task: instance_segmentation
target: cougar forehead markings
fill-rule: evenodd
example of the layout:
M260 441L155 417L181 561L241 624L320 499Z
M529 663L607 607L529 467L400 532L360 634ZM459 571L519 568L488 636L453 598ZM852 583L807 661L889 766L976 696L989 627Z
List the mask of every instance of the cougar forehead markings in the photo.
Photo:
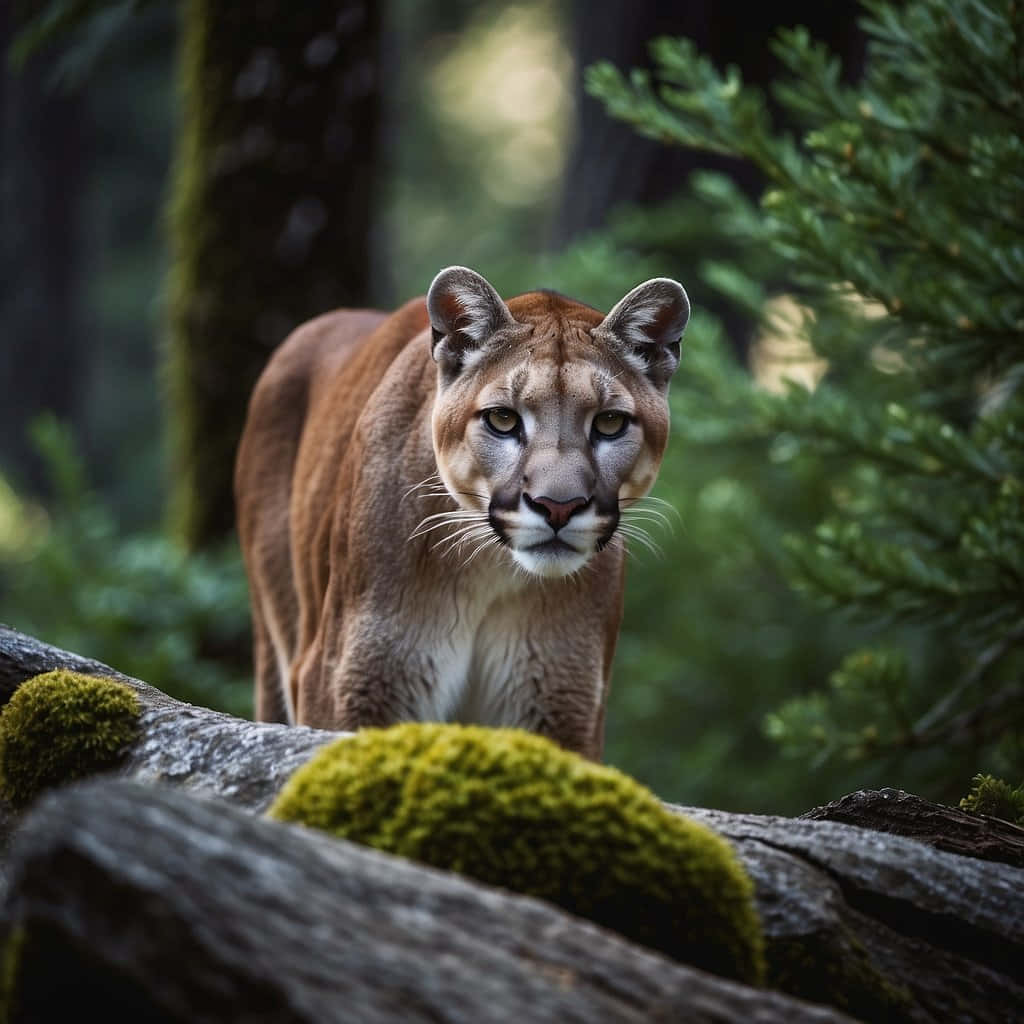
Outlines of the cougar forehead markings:
M576 571L607 544L617 529L620 499L639 497L652 485L651 455L660 460L668 428L664 396L650 381L639 386L630 362L594 332L604 319L599 312L546 293L513 300L506 307L516 329L506 323L502 339L475 356L458 381L440 389L434 411L435 446L440 475L449 491L468 509L488 509L496 539L508 547L519 568L548 578ZM500 437L480 421L491 409L516 418L519 429ZM603 414L621 418L624 427L617 437L594 436L594 418Z
M355 728L420 718L454 718L533 729L594 758L600 755L610 665L621 613L625 537L638 527L622 520L624 509L652 487L668 436L667 392L690 307L679 284L661 277L635 287L607 315L552 292L532 292L505 302L484 278L455 266L439 273L426 296L391 314L341 310L303 326L274 354L254 393L235 471L240 531L253 600L258 715L332 728Z

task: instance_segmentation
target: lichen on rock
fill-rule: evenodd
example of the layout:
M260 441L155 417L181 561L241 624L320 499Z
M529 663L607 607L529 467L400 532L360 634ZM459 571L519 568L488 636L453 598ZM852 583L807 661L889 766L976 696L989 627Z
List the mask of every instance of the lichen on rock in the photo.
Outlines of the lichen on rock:
M56 670L33 677L22 684L0 714L0 794L18 809L27 805L43 790L115 767L128 746L138 737L139 700L130 687L108 678L90 676L64 670Z
M750 983L761 982L764 970L763 935L753 900L753 885L726 841L706 827L668 810L651 792L621 772L568 753L546 739L517 730L415 723L365 731L324 748L293 775L267 814L318 828L339 836L551 902L682 961Z

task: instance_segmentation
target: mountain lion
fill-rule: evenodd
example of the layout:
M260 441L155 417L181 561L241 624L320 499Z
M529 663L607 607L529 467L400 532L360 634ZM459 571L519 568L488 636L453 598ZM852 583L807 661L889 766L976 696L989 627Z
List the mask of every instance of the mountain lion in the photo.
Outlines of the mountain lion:
M679 340L689 317L688 297L677 282L659 277L633 288L607 315L550 291L529 292L505 302L482 276L464 267L449 267L436 276L427 295L390 314L352 309L329 313L299 327L272 356L253 393L234 475L239 531L250 584L254 629L257 718L348 730L409 720L459 721L530 729L594 759L601 757L610 668L622 612L625 540L641 529L628 513L654 484L669 432L668 383L679 362Z

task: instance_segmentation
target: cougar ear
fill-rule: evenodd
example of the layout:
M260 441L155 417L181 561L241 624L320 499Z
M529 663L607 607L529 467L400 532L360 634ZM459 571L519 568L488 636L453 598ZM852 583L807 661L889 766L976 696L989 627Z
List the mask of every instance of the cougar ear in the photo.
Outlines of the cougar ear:
M614 306L596 329L627 364L660 384L666 384L678 366L680 355L680 340L689 319L690 305L685 290L678 282L667 278L655 278L638 285Z
M429 289L426 300L432 331L432 354L434 359L451 372L455 372L471 360L474 354L479 352L488 338L500 328L514 322L506 305L492 285L482 276L469 268L454 266L443 270L436 276Z

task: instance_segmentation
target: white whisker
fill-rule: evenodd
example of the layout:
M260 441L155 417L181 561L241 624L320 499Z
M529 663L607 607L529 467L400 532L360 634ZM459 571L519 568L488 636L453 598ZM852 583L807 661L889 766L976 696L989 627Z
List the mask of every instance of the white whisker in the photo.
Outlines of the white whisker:
M653 513L659 512L664 509L680 524L682 524L682 517L677 508L671 503L661 498L651 495L636 499L629 499L621 503L625 509L637 509ZM658 508L651 507L658 506Z
M650 555L659 560L663 559L663 553L660 547L644 538L633 538L632 540L641 545ZM625 551L633 557L640 557L640 552L628 546Z
M473 534L478 534L486 524L477 522L460 528L450 535L442 538L435 543L430 550L437 550L443 556L453 549L457 548L470 539Z
M449 520L461 519L470 517L475 518L480 518L483 513L457 508L427 515L421 520L420 525L440 519L451 519Z
M676 513L676 508L671 502L654 495L646 495L637 499L630 499L633 504L648 503L657 504L670 510Z
M435 471L419 482L408 488L403 494L400 501L404 501L407 497L417 490L430 484L441 484L439 474Z
M446 558L450 555L461 555L469 545L470 547L469 553L456 567L459 572L485 547L490 544L490 538L474 535L462 538L454 545L449 547L441 556Z
M633 545L638 544L645 548L646 552L658 559L662 559L662 553L660 549L640 538L632 538L629 543L623 544L623 551L629 557L643 561L643 552Z
M657 508L645 506L632 506L623 509L622 514L626 516L647 516L664 523L667 528L672 529L672 521L664 512Z
M480 534L487 528L486 524L479 522L473 522L462 526L450 534L437 540L432 549L433 550L442 546L452 546L453 542L462 542L471 537Z
M454 517L450 519L448 518L429 524L421 523L409 537L410 540L450 525L462 525L465 521L476 520L472 517Z
M496 547L500 548L501 544L496 535L492 531L489 536L485 536L464 561L460 564L460 569L464 568L470 564L484 549L491 547Z
M646 524L665 531L671 536L677 521L682 526L682 519L677 510L669 503L659 498L649 495L643 498L629 500L621 503L621 515L619 528L623 536L646 548L658 558L664 558L664 552L660 545L654 540ZM674 516L675 522L662 510L664 508Z
M630 540L635 541L650 551L655 557L664 558L664 553L660 546L655 542L643 528L635 525L624 523L620 521L619 528L619 532L626 538Z
M637 522L644 522L651 523L670 531L672 528L670 523L665 516L631 510L623 511L622 518L623 521L632 523Z
M423 527L419 527L408 539L410 541L426 535L430 533L453 524L449 520L446 520Z
M460 525L467 522L478 523L486 520L485 514L460 509L456 509L430 515L421 520L408 539L410 541L433 531L451 525Z

